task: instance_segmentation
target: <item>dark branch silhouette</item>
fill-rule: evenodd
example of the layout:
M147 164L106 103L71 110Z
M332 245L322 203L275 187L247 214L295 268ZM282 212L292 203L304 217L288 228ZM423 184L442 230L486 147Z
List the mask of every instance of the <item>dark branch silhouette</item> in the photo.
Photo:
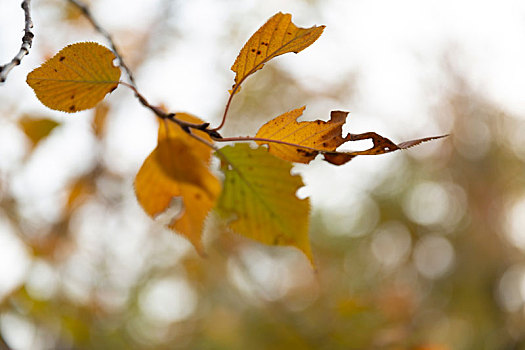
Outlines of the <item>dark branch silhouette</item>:
M22 38L22 44L18 53L14 57L11 61L4 65L0 66L0 83L5 82L10 71L16 66L20 64L22 60L25 55L29 54L29 49L31 48L34 35L31 30L33 27L30 10L30 6L31 0L23 0L21 6L24 11L25 17L25 21L24 34Z

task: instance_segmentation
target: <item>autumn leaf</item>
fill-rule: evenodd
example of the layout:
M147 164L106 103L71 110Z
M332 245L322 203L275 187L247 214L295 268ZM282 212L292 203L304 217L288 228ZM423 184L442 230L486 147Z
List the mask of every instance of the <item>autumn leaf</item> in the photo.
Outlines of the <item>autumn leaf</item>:
M296 197L296 191L304 185L301 179L298 175L291 176L290 172L292 165L272 155L264 148L252 149L248 144L237 144L233 146L227 146L219 150L216 154L221 160L221 167L225 175L224 186L222 193L218 201L217 212L223 217L231 220L230 227L239 234L269 245L289 245L294 246L301 250L312 263L312 254L308 238L309 212L310 207L308 199L300 199Z
M232 93L237 92L241 84L247 77L263 67L270 59L283 54L291 52L297 53L305 49L317 40L324 30L325 26L314 26L310 28L300 28L291 22L291 14L284 14L279 12L273 16L261 27L252 36L243 47L231 68L232 71L236 73L235 79L235 83L232 88Z
M135 180L135 188L138 201L149 216L159 219L163 216L167 226L189 239L199 253L203 254L201 239L202 230L205 218L214 205L221 189L220 182L208 169L208 163L211 156L211 148L189 136L174 123L168 122L159 126L158 144L154 151L148 156L138 173ZM199 118L183 113L178 113L176 118L193 123L203 123ZM211 141L208 136L204 134L199 136Z
M101 103L96 106L92 122L92 129L95 135L98 139L102 139L106 131L107 125L107 117L109 113L110 109L110 105L105 103Z
M51 119L45 118L33 118L29 116L25 116L20 119L18 123L24 133L28 138L31 142L32 148L34 148L54 130L54 129L61 124Z
M93 176L84 176L79 178L74 182L70 185L69 192L65 205L65 208L68 213L72 212L80 206L92 195L96 192L96 185Z
M256 134L256 143L261 144L268 144L269 152L287 161L302 163L308 163L319 154L323 154L325 160L335 165L343 165L357 155L378 155L412 147L423 142L445 137L446 135L424 138L403 142L397 145L390 140L373 132L369 132L361 134L349 134L342 138L342 128L346 121L348 112L340 111L332 111L330 121L324 121L320 120L297 122L297 118L301 116L306 107L302 107L285 113L264 124ZM373 147L367 150L350 152L339 152L335 150L340 146L349 141L365 140L370 138L373 142Z
M346 113L342 112L332 112L331 119L327 122L319 120L311 122L297 122L296 119L302 115L306 106L282 114L262 126L257 133L256 137L299 145L303 147L292 147L286 144L258 141L258 144L268 143L270 152L275 155L285 160L294 162L307 163L311 161L321 151L325 151L332 152L346 140L342 136L342 127L346 120Z
M75 112L91 108L103 99L106 94L114 90L118 85L121 72L119 68L113 65L115 55L108 49L94 42L84 42L70 45L64 48L38 68L29 73L26 81L35 92L37 97L43 104L52 109L67 112Z

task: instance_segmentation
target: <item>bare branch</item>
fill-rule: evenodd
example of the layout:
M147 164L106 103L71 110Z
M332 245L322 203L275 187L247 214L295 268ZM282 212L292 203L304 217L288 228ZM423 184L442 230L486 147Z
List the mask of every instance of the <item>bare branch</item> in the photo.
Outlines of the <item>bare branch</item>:
M21 63L22 59L25 55L29 54L29 49L31 48L34 35L31 30L33 28L33 24L31 19L30 6L31 0L22 0L21 6L24 11L25 17L25 21L24 34L22 38L22 43L21 47L19 51L10 62L4 65L0 66L0 83L5 82L9 73L13 68Z
M217 132L209 129L209 123L204 123L198 124L187 122L181 119L177 119L175 113L169 113L156 106L151 105L144 96L140 93L136 87L130 84L121 81L120 84L125 86L131 89L135 94L140 103L154 113L158 117L161 119L170 121L175 123L179 125L184 131L192 136L194 136L190 130L193 129L201 131L207 134L212 138L217 139L222 139L221 135ZM207 143L208 142L202 139L203 143Z
M130 81L132 86L136 88L136 84L132 73L128 66L125 63L122 56L119 51L110 33L103 28L95 19L91 13L91 12L86 4L79 0L67 0L72 4L78 8L89 21L95 29L97 31L104 36L109 43L113 52L116 56L119 62L119 66L123 68L127 75Z

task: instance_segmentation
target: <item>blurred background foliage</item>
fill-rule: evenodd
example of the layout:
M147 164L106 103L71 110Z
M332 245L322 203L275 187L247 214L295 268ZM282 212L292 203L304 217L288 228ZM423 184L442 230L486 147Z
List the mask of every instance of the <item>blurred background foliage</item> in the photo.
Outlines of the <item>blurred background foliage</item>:
M208 258L199 258L186 241L149 220L137 205L132 188L134 174L155 140L155 124L146 129L151 135L130 167L114 147L136 147L116 136L119 129L135 128L131 114L151 119L127 91L120 89L94 110L70 117L44 110L25 111L18 100L4 96L0 116L2 135L12 134L11 143L0 142L4 159L0 164L0 260L2 280L0 287L0 349L402 349L425 350L466 349L525 349L525 250L524 119L503 110L463 77L453 55L445 52L439 61L439 73L447 82L436 89L428 118L451 137L407 151L365 160L355 159L340 169L319 161L296 168L309 186L330 188L331 203L313 206L310 235L318 271L313 272L305 258L295 249L266 247L224 231L216 218L210 217L206 234ZM307 104L327 116L330 106L353 103L360 72L341 72L339 80L318 86L287 72L286 65L272 64L250 79L234 104L224 134L253 134L258 126L286 110ZM118 44L148 90L147 64L170 46L183 45L188 35L176 23L186 15L180 2L158 1L151 21L132 30L112 27ZM41 55L35 62L77 37L95 37L84 17L64 1L48 0L35 5ZM221 84L231 78L226 68L238 49L234 44L251 34L237 29L242 18L231 17L225 22L220 45L231 54L209 65L222 72ZM360 188L341 179L339 174L358 173L366 161L371 164L360 176L371 178ZM51 197L31 186L48 186L45 177L54 178ZM315 14L321 2L299 1L305 9ZM334 193L328 182L353 189ZM50 36L52 24L69 33ZM218 101L214 110L219 117L223 101ZM14 74L1 89L9 89ZM413 138L398 132L396 137ZM72 156L63 149L71 147ZM177 102L165 101L176 108Z

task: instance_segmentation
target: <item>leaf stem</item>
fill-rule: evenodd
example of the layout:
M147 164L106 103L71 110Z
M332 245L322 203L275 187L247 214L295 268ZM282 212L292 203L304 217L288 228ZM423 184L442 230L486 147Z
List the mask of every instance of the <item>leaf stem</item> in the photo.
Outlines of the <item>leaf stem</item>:
M232 89L230 95L226 104L224 112L222 118L221 122L218 127L209 130L213 131L217 131L221 129L224 126L229 109L234 96L238 90L240 86L240 84L236 84Z
M197 135L196 135L190 131L188 134L189 134L189 136L193 138L206 145L215 151L220 153L222 154L218 148L213 144Z

